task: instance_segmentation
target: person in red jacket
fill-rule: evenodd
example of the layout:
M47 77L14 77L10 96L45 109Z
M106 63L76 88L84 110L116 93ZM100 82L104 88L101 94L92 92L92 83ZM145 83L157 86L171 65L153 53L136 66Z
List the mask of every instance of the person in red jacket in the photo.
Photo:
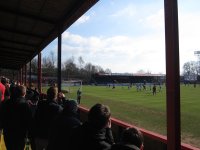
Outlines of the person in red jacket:
M0 87L1 99L0 100L3 101L4 99L5 90L5 86L0 82Z

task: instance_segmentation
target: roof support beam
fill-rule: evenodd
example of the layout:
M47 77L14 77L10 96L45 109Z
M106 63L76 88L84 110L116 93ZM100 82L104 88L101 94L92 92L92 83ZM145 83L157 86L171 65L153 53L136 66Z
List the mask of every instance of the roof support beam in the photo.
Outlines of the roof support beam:
M61 19L57 21L57 26L54 27L47 37L47 38L42 41L40 45L35 49L38 49L38 52L34 53L32 57L30 58L34 58L37 54L40 51L48 45L49 44L45 41L53 41L58 32L61 32L61 34L75 22L79 18L88 10L95 4L100 0L85 0L83 1L79 1L76 5L70 12L66 11L66 14L63 15L63 18L59 18ZM61 25L63 26L60 26Z
M7 53L8 52L16 53L14 52L18 53L22 53L23 51L23 54L26 53L28 54L34 52L34 50L26 49L17 48L6 46L0 46L0 48L3 52L4 50L3 50L4 48Z
M4 59L5 61L5 62L9 61L13 61L14 66L15 65L15 61L18 62L19 62L23 63L24 57L22 56L16 55L18 56L12 56L12 57L8 54L4 55L6 54L2 55L4 56L0 56L0 59ZM7 65L6 63L4 64Z
M170 150L180 150L181 148L180 131L180 81L179 60L179 43L178 22L178 7L177 0L164 0L165 16L165 33L166 55L166 82L167 110L167 149Z
M28 36L42 39L46 37L47 36L44 36L33 34L29 32L20 31L15 29L11 29L3 27L0 27L0 30L8 32L15 34L18 34Z
M32 20L44 22L50 24L56 24L56 22L52 20L42 17L38 16L25 13L13 10L0 6L0 11L4 13L8 13L12 15L16 15L14 16L18 15L17 16L26 18Z
M21 61L23 60L19 60L7 59L8 60L4 61L4 64L0 64L0 68L11 69L19 69L20 64L21 66ZM2 58L0 57L0 59L4 59Z
M23 42L11 40L0 38L0 42L5 42L17 44L26 46L35 47L38 45L34 44L30 44Z
M19 64L21 64L21 60L19 60L7 59L5 62L5 64L1 64L1 66L15 66ZM0 59L2 59L1 56ZM7 63L9 64L6 64Z

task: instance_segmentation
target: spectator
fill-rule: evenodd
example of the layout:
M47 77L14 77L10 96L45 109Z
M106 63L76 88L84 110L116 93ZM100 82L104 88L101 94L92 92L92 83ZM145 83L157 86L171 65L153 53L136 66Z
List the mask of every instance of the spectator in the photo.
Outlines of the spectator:
M81 100L81 95L82 93L80 89L80 87L77 91L77 101L79 105Z
M110 117L111 115L109 107L101 104L95 104L90 110L88 116L88 121L86 122L82 125L75 129L71 139L71 149L74 150L80 150L84 149L91 150L108 150L114 142L111 129L111 122Z
M1 79L0 85L1 97L0 101L3 101L4 100L4 96L6 88L5 87L3 83L2 84L3 76Z
M143 145L143 136L141 132L135 128L131 127L133 128L129 128L125 129L122 135L121 142L117 144L112 145L112 146L111 150L143 150L144 146Z
M58 92L57 87L50 87L47 91L47 100L43 100L38 102L38 105L35 114L35 130L34 132L36 133L35 138L36 150L44 150L47 148L48 142L49 133L55 119L62 111L62 107L57 103L57 96Z
M65 105L69 100L67 99L66 98L64 93L60 92L59 91L57 101L59 105L61 105L63 108Z
M4 139L7 150L24 150L25 142L25 138L27 138L28 133L30 130L30 126L32 118L31 111L28 104L25 99L26 89L27 88L23 86L19 86L14 90L15 92L15 98L10 99L2 103L1 110L0 114L1 114L2 125L1 126L3 130L4 134Z
M0 89L0 102L1 104L2 93Z
M70 136L72 133L72 129L81 125L81 123L77 116L77 111L78 109L77 102L73 100L70 100L65 103L64 109L62 113L56 120L54 124L54 126L51 131L51 134L49 140L48 150L60 150L65 149L66 145L69 145Z
M39 100L39 96L40 96L38 92L36 90L29 88L27 90L26 99L28 103L32 113L32 117L34 118L37 107L38 102ZM36 149L34 133L34 130L33 130L31 130L29 138L29 141L31 145L31 149L34 150ZM33 129L34 127L34 120L31 125L31 128Z
M27 88L27 90L26 99L28 103L30 106L32 112L32 116L36 115L35 114L36 108L37 110L37 105L39 100L39 96L40 96L39 92L37 92L37 91L30 88Z
M6 79L5 77L5 85L4 83L5 88L6 88L4 97L6 101L7 100L10 99L10 86L9 79Z

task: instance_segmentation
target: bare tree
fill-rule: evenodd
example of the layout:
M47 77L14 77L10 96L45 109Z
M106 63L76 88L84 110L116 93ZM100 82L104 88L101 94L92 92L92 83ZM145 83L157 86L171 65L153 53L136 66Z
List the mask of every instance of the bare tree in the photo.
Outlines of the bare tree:
M78 74L78 69L74 61L74 57L72 55L72 57L65 61L64 64L64 68L67 75L68 80L71 79L69 78Z
M36 74L38 69L38 60L39 59L35 58L33 60L32 58L31 64L31 68L32 72Z
M105 68L105 73L111 74L112 73L111 69L107 68L106 70Z
M188 62L184 63L183 68L183 74L186 80L196 80L197 79L198 71L198 67L197 62L193 61Z
M49 59L50 57L50 61L53 67L54 66L55 68L56 58L56 57L53 51L51 51L50 54Z
M85 62L84 61L81 55L78 59L79 64L79 68L80 70L83 66Z
M142 74L146 73L145 72L145 71L141 69L142 70L138 70L137 73Z

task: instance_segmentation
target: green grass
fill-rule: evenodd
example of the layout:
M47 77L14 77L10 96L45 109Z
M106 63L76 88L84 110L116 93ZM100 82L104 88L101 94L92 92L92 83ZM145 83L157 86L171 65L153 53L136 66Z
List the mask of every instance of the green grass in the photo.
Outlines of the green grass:
M112 113L112 117L119 119L145 129L159 133L166 136L166 92L164 86L163 87L162 92L158 92L156 96L153 96L150 90L145 91L137 92L135 87L131 88L129 91L127 87L117 87L113 89L103 86L83 86L83 90L81 102L81 105L87 108L89 108L93 105L97 103L102 103L108 105L110 108ZM190 144L200 148L200 114L199 116L200 108L200 88L198 85L195 89L193 86L183 86L182 84L181 89L181 132L182 142ZM76 93L77 87L71 87L70 90L71 91L68 97L72 99L76 99Z

